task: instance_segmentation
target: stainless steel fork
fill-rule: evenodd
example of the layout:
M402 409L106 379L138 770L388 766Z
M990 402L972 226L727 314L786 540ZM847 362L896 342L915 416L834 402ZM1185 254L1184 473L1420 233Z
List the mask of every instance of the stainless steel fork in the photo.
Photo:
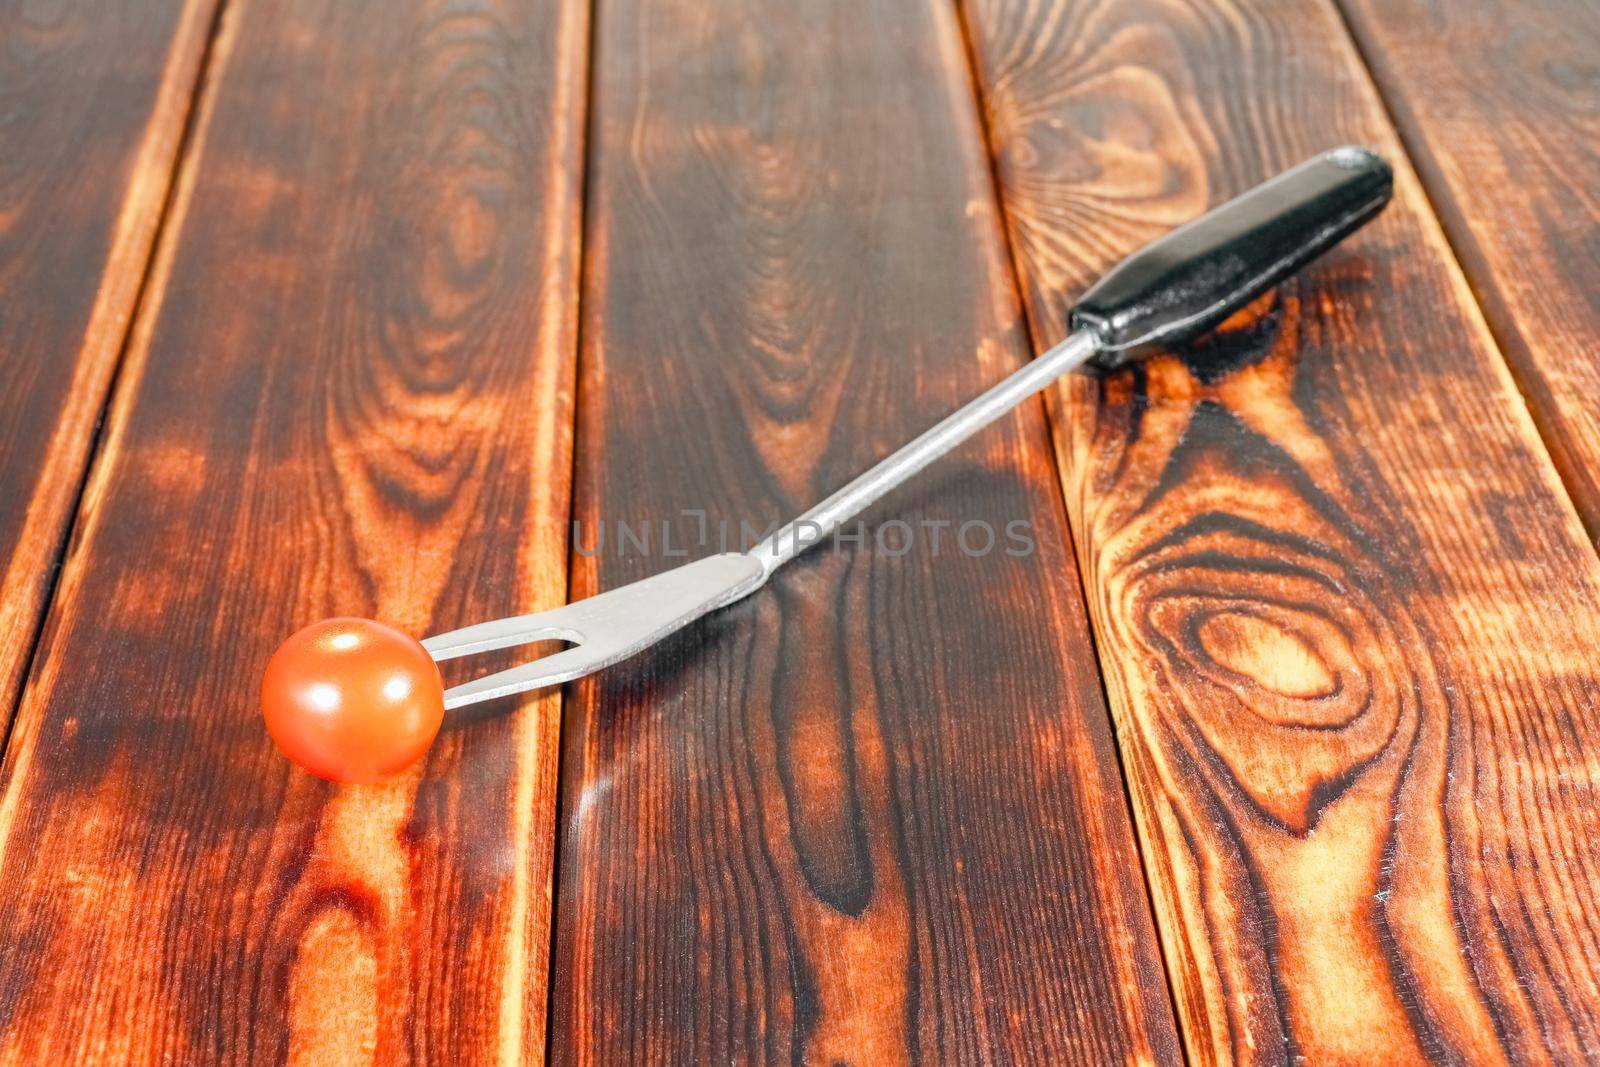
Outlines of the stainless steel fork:
M744 553L721 553L553 610L477 624L425 639L422 644L436 662L554 638L576 646L454 687L445 692L445 707L451 708L573 680L631 656L708 613L756 592L781 565L834 533L845 522L1061 375L1090 363L1107 371L1202 333L1339 242L1378 213L1391 196L1392 174L1386 162L1367 149L1348 146L1329 151L1280 175L1135 252L1087 291L1071 313L1072 331L1063 340Z

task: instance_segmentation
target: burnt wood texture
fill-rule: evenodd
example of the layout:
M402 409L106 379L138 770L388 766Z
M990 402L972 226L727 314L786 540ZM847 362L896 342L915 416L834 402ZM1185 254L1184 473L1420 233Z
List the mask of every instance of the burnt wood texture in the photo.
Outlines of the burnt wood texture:
M1333 6L1312 0L969 1L968 15L1007 217L1031 320L1041 344L1060 336L1073 295L1137 244L1314 152L1345 141L1371 144L1397 163L1396 202L1371 227L1215 337L1097 381L1079 379L1050 398L1065 491L1185 1040L1193 1062L1575 1062L1600 1047L1596 874L1600 820L1592 786L1600 707L1594 650L1600 641L1600 566Z
M211 0L169 0L118 6L73 2L45 6L9 0L0 4L0 356L0 736L10 719L78 492L166 197L215 5Z
M374 615L418 633L557 603L564 597L587 12L583 4L244 2L226 8L174 197L31 680L20 705L0 799L0 1060L8 1063L511 1062L542 1057L558 697L551 694L500 707L501 715L443 733L425 766L385 786L340 789L299 772L271 747L256 707L261 668L276 643L301 624L334 613Z
M1592 538L1600 538L1600 279L1600 5L1588 0L1453 0L1446 4L1419 0L1342 0L1342 6L1450 239Z
M1178 1061L1177 1039L1083 610L1041 406L1033 400L873 511L863 544L820 548L781 571L764 591L632 661L579 684L569 702L564 747L552 1052L557 1063ZM942 1L777 0L740 6L645 0L609 0L597 8L578 421L573 596L605 590L673 565L666 548L697 555L791 517L1015 367L1027 354L955 9ZM1006 524L1028 522L1033 551L1007 555ZM620 524L648 528L649 549L620 538ZM982 558L983 535L962 523L988 523L997 542Z
M1593 797L1600 708L1600 564L1578 516L1598 530L1595 7L1572 0L921 0L609 0L587 3L258 0L0 4L0 720L16 715L0 776L0 1063L829 1062L1579 1062L1600 1049L1600 808ZM332 613L373 615L417 633L552 606L748 540L812 503L1062 334L1074 299L1129 250L1317 151L1369 143L1396 164L1396 201L1376 224L1212 337L1026 404L870 513L863 539L795 561L761 594L566 692L529 696L452 719L424 766L383 787L332 787L289 766L260 728L256 687L271 648L298 625Z

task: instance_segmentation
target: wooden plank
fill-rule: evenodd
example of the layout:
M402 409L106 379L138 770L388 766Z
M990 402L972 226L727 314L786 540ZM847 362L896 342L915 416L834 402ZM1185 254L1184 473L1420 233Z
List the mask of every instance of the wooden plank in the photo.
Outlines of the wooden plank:
M32 5L0 3L0 223L0 572L0 736L8 725L35 640L54 572L160 217L215 8L214 0L154 0L107 10L104 5L70 2L37 9Z
M276 643L299 624L333 613L369 614L418 632L555 604L564 597L587 10L581 5L245 0L225 13L207 92L131 346L34 676L20 708L0 813L0 1062L535 1062L542 1054L558 702L547 695L441 736L424 768L382 787L338 788L297 771L272 749L255 708L261 668Z
M1534 0L1512 4L1494 0L1454 0L1450 3L1344 1L1343 7L1448 235L1592 537L1600 539L1600 250L1594 238L1600 211L1600 114L1595 57L1600 55L1600 7L1589 0Z
M1038 403L989 431L879 510L866 542L796 561L754 598L575 689L565 738L552 1053L559 1062L1177 1061L1176 1038ZM997 219L959 27L952 6L871 0L772 0L737 9L659 0L611 0L598 8L575 513L583 524L573 564L576 596L635 580L674 564L666 549L699 555L790 517L1020 363L1026 344ZM997 549L968 557L954 540L963 522L990 523ZM1005 524L1028 522L1034 552L1006 556ZM927 523L948 523L936 553Z
M1335 11L1314 0L971 1L969 13L1028 310L1042 342L1061 336L1071 297L1137 244L1316 151L1352 139L1374 145L1397 163L1397 202L1372 226L1220 337L1098 382L1080 380L1050 398L1066 495L1189 1057L1196 1062L1577 1061L1600 1046L1596 776L1600 567Z

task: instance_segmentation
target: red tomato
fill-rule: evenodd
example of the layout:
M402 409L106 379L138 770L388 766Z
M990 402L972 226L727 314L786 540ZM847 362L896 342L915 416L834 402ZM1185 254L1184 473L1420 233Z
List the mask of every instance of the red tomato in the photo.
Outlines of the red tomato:
M333 618L311 624L292 635L276 651L267 665L262 685L262 709L268 731L284 754L308 771L327 779L343 782L374 782L398 773L420 758L434 739L443 719L443 684L436 664L417 639L370 619Z

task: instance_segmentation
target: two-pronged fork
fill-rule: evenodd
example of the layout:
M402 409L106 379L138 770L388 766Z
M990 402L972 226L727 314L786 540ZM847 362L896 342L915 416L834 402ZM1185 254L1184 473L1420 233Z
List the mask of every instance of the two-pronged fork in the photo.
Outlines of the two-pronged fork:
M298 639L296 656L324 657L325 665L293 663L295 684L274 693L272 664L264 691L264 709L275 739L296 759L325 776L331 764L372 754L346 751L356 744L374 745L381 730L339 731L340 715L362 700L353 693L347 701L333 682L315 683L323 675L345 679L335 660L344 652L385 663L372 649L385 648L398 658L390 678L410 677L409 688L393 683L394 705L421 709L436 729L443 710L575 679L625 659L694 621L759 589L774 571L1029 396L1067 372L1086 364L1109 370L1207 330L1327 250L1378 213L1390 198L1393 176L1386 162L1366 149L1348 146L1329 151L1264 183L1136 252L1097 282L1073 309L1069 336L746 552L715 555L553 610L481 623L428 638L419 644L424 656L392 630L367 644L360 631L363 620L328 620L293 636L273 659L276 665ZM550 639L568 641L574 647L443 690L429 663ZM379 763L398 762L419 739L425 750L432 731ZM372 683L366 703L381 702L385 687ZM388 774L374 763L364 776ZM381 720L364 707L357 717Z

